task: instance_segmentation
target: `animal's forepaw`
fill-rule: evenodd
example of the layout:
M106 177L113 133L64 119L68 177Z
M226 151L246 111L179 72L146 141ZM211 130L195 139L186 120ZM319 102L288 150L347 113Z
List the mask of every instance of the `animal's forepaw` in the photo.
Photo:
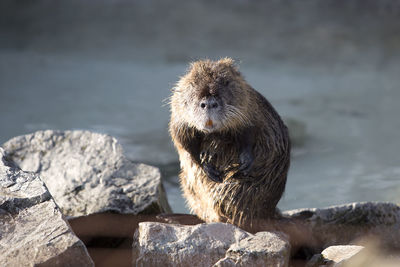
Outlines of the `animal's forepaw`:
M242 173L244 176L248 176L249 174L254 161L253 155L250 153L242 152L239 157L240 163L240 165L238 171Z
M207 175L209 179L215 182L220 183L223 181L222 174L221 172L216 169L215 168L215 167L210 164L203 164L203 166L202 166L204 171Z

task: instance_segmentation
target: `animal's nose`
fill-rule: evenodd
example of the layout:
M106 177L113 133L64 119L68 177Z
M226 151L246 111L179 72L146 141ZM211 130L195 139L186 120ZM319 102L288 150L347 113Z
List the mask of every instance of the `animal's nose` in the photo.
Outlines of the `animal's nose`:
M214 99L206 99L200 102L200 107L203 109L214 109L218 107L218 102Z

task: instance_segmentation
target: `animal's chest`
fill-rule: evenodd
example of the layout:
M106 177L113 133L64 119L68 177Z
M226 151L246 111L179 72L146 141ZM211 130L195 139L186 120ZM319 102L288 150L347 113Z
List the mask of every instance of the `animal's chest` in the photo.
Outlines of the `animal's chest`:
M237 139L233 136L229 136L211 135L205 137L202 141L200 151L200 158L202 162L211 162L218 170L223 171L227 171L238 166L239 160L239 145Z

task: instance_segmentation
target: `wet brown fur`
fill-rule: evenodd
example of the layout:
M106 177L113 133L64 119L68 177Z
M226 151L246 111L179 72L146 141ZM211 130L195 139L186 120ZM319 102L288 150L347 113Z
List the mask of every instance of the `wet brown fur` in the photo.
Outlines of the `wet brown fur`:
M171 136L179 154L181 165L180 179L182 188L190 208L202 219L208 222L214 222L219 221L232 223L242 227L253 224L254 220L274 217L276 213L276 206L284 191L290 159L290 143L287 129L277 113L267 100L246 82L231 59L226 58L218 61L203 60L192 63L187 73L182 77L173 90L171 101L171 118L169 126ZM188 105L208 95L223 95L228 106L225 111L223 122L223 127L216 132L206 133L198 130L195 125L195 119L188 109ZM241 136L250 134L253 141L251 147L254 158L254 162L247 176L238 171L240 164L240 149ZM213 163L224 175L222 183L217 183L209 179L199 163L208 161ZM206 155L199 162L197 154L201 151L207 151Z

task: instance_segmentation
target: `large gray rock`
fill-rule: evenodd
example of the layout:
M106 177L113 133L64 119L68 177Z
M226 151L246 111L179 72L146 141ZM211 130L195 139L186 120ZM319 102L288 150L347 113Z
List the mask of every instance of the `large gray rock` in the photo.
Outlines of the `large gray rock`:
M230 224L218 223L200 224L193 226L172 225L168 224L148 222L139 223L139 228L135 235L134 248L134 254L139 256L135 262L137 266L239 266L287 266L289 257L290 246L286 240L278 235L273 233L260 233L253 235L238 228Z
M83 131L53 131L47 130L13 138L3 145L9 159L14 162L23 170L38 173L45 183L64 215L75 217L96 213L110 211L126 214L137 214L141 212L169 212L170 210L162 184L159 169L148 165L133 163L126 158L123 154L122 148L115 138L106 135Z
M309 228L318 246L325 248L332 245L343 245L360 240L366 237L373 237L378 239L384 247L395 249L400 249L400 207L392 203L377 203L368 202L364 203L354 203L320 209L302 209L283 212L284 215L297 220Z
M94 266L83 243L74 234L71 230L68 223L64 220L61 212L51 197L50 193L37 175L32 173L27 173L12 167L10 163L5 160L2 148L0 148L0 266Z

